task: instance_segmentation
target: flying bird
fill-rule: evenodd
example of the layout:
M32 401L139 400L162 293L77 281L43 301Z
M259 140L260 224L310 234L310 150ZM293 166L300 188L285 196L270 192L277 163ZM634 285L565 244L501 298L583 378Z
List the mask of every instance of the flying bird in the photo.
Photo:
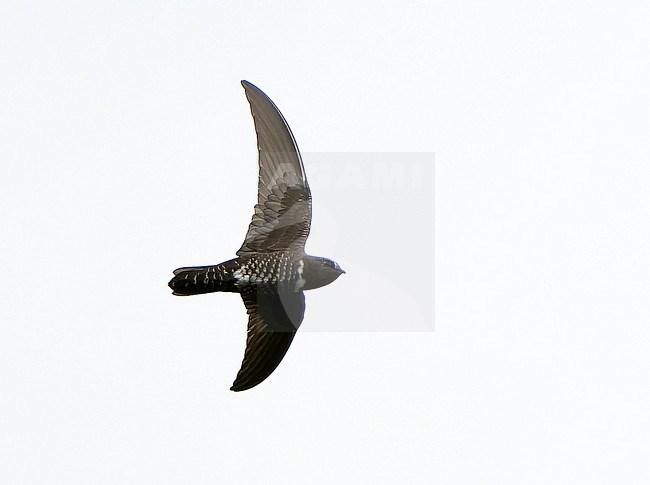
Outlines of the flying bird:
M307 255L303 249L311 227L312 199L302 159L294 137L284 117L272 101L257 87L246 81L241 81L250 105L256 131L259 156L258 200L245 239L235 258L216 265L177 268L169 285L175 295L192 295L216 292L232 292L240 294L248 315L248 329L244 358L231 390L242 391L257 386L275 370L287 352L303 319L305 308L304 291L322 287L333 282L344 272L336 262L326 258Z

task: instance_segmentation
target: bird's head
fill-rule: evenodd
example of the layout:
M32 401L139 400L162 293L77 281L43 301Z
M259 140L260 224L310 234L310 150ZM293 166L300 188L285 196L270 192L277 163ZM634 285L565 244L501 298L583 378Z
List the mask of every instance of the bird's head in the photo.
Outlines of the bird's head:
M305 267L303 276L306 281L305 289L311 289L321 287L329 284L336 280L340 275L346 273L336 262L327 258L310 256L305 257Z
M340 276L340 274L345 274L345 271L340 267L338 263L332 260L325 258L321 258L323 266L328 270L331 271L335 272L336 274Z

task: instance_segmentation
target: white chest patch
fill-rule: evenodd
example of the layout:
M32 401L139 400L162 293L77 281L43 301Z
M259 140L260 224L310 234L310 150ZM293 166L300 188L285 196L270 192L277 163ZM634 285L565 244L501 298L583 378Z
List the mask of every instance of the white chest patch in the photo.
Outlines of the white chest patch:
M299 291L304 287L306 280L302 277L304 268L304 262L301 260L298 265L297 271L298 279L297 279L294 287L294 291L298 292Z
M241 268L233 272L233 277L236 281L236 284L248 283L250 279L250 276L245 274L244 273Z

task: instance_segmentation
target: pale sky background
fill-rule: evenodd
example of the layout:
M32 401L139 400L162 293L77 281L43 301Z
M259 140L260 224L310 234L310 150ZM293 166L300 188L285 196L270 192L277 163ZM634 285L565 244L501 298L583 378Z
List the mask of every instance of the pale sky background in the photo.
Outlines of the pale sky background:
M4 286L0 298L0 483L41 484L240 484L449 484L650 483L650 390L650 89L650 9L645 2L351 2L68 2L1 2L0 10L0 267ZM435 154L435 210L433 182L419 189L430 205L407 197L388 215L363 199L365 212L340 187L313 173L314 225L307 250L337 260L349 273L327 288L308 293L305 324L279 369L257 389L237 394L228 391L243 356L245 313L236 295L173 298L165 285L177 265L216 263L232 257L240 245L252 211L256 188L255 137L240 79L258 84L280 106L305 154L375 152ZM391 331L322 332L329 322L354 329L363 318ZM429 276L435 212L435 305ZM400 239L393 232L411 220L422 225ZM435 332L415 330L413 321L431 324L435 313ZM386 273L392 287L368 277Z

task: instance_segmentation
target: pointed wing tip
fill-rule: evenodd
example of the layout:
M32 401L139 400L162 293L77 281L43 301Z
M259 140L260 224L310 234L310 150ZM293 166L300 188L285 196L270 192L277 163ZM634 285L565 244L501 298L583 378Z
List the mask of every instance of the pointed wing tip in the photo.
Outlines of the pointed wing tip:
M239 383L238 383L237 379L230 388L231 391L235 392L239 392L247 390L252 388L256 386L258 383L251 385L247 385Z
M250 82L246 80L241 80L241 84L244 88L246 90L250 89L254 89L259 91L259 88Z
M253 99L259 97L260 93L266 97L262 90L250 82L245 80L241 80L241 84L244 89L246 97L251 105L251 111L253 108Z

